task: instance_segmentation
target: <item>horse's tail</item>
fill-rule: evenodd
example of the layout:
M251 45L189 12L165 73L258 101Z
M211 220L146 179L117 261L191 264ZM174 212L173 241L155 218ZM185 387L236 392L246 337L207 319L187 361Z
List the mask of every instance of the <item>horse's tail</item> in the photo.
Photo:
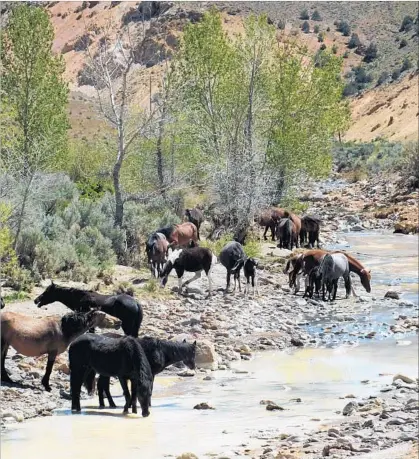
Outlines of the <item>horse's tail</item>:
M86 374L85 375L83 382L83 384L88 392L89 395L93 395L95 390L95 374L96 374L94 370L90 368Z
M141 304L137 301L137 305L138 313L136 318L134 322L133 331L133 335L136 339L138 337L138 333L142 323L143 317L143 312Z

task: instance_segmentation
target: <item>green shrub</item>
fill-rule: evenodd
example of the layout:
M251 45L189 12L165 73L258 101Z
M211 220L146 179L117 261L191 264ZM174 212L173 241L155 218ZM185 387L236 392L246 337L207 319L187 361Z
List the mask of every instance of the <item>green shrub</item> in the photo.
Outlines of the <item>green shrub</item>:
M308 22L309 21L305 21L301 26L302 31L305 33L309 33L310 31L310 26Z
M373 60L377 58L378 54L377 47L374 43L371 43L367 48L365 52L364 61L368 63L372 62Z
M305 9L301 11L299 18L303 20L308 20L309 18L309 14L307 10L308 9Z
M281 19L278 22L277 26L279 30L284 30L286 26L286 21Z
M218 257L223 247L229 242L233 241L233 234L229 233L225 233L217 240L212 241L207 239L208 240L204 240L200 241L200 246L203 247L209 248L212 252L212 253Z
M398 77L399 79L401 73L399 69L395 69L392 73L392 80L394 81L398 80Z
M315 33L319 33L320 29L320 26L319 25L315 25L313 31Z
M409 58L407 56L404 60L402 65L400 71L403 72L412 68L412 64Z
M257 258L261 256L262 252L262 248L260 242L255 240L246 240L246 243L243 248L246 255L250 258Z
M389 78L389 73L385 71L383 71L380 75L377 81L377 86L379 86L385 83Z
M345 21L341 21L337 23L337 30L343 34L345 36L349 36L351 31L349 24Z
M334 44L331 49L331 50L333 54L337 54L338 48L336 44Z
M347 58L349 57L349 52L347 51L345 51L342 57L346 59Z
M348 48L352 49L356 48L361 45L361 42L357 33L352 33L351 39L349 41L347 47L348 45Z
M326 49L326 44L322 43L320 47L321 52L322 51Z
M414 24L414 19L412 16L408 15L406 15L403 19L400 29L400 32L407 32L411 30Z
M320 43L324 42L324 33L322 32L320 32L317 37L319 43L320 41Z
M312 14L311 19L315 21L322 21L322 18L318 10L316 9L315 9Z
M399 47L400 49L406 47L408 43L406 39L403 38L400 42Z

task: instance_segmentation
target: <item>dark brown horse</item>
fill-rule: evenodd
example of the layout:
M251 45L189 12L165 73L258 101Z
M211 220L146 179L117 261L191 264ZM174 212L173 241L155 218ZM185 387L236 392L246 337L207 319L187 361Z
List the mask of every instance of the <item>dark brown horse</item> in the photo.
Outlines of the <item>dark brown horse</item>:
M299 289L299 280L301 277L309 274L313 268L319 266L321 260L327 253L343 253L348 259L350 271L356 273L360 277L361 283L367 292L371 293L371 272L364 267L357 259L345 252L341 251L334 251L330 252L320 249L307 250L302 256L295 257L294 268L289 274L290 287L296 287L295 293L297 293ZM354 291L352 287L352 292L354 295Z
M315 243L317 242L317 248L319 248L319 238L320 226L321 220L316 217L307 215L301 218L300 243L302 247L307 241L307 235L308 237L308 242L309 248L313 248Z
M266 228L263 235L264 240L267 240L266 234L269 229L271 230L271 235L272 241L276 241L275 240L276 227L280 219L285 216L285 210L280 208L273 207L268 209L261 214L257 220L257 223L261 226Z
M200 228L201 225L204 220L204 216L203 212L199 209L198 208L194 208L192 209L185 209L185 215L188 221L192 223L196 226L197 230L197 234L198 240L200 240L200 236L199 232Z
M7 382L12 382L5 368L5 362L9 346L13 347L17 352L26 356L37 357L48 353L48 360L45 374L42 379L42 383L46 390L50 391L49 379L56 357L65 351L71 342L91 328L100 325L104 319L105 313L97 310L93 310L85 313L73 312L65 315L58 319L49 317L39 318L35 318L9 311L1 312L1 380Z
M164 234L160 233L153 233L149 238L146 243L146 250L149 266L152 276L157 278L159 277L167 258L167 255L169 243L166 238Z

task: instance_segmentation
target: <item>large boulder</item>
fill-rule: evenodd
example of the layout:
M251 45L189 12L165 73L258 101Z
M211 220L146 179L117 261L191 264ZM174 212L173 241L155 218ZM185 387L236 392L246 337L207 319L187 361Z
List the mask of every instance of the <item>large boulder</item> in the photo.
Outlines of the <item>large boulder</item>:
M197 369L198 368L213 370L218 370L218 355L215 350L214 345L210 341L206 340L197 340L196 354L196 358L195 360ZM187 334L183 333L178 335L173 338L176 341L183 341L185 338L187 342L191 343L195 341L195 338Z

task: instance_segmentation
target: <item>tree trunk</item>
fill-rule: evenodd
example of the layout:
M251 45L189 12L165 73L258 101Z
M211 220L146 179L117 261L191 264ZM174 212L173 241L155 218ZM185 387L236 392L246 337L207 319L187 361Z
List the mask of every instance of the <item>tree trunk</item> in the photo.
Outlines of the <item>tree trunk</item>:
M33 174L29 177L29 181L24 193L21 208L19 212L18 224L16 233L15 238L14 247L15 251L17 248L18 240L20 236L24 216L27 202L29 195L30 188L33 180Z
M123 130L122 123L120 120L118 128L118 153L117 160L114 166L113 171L113 179L115 198L115 212L114 227L121 227L123 222L124 204L122 194L120 179L120 174L125 153L124 139L124 135Z
M159 122L158 136L157 141L156 149L157 169L159 184L160 194L165 198L164 180L163 167L162 140L164 129L164 119L163 121L164 113Z

